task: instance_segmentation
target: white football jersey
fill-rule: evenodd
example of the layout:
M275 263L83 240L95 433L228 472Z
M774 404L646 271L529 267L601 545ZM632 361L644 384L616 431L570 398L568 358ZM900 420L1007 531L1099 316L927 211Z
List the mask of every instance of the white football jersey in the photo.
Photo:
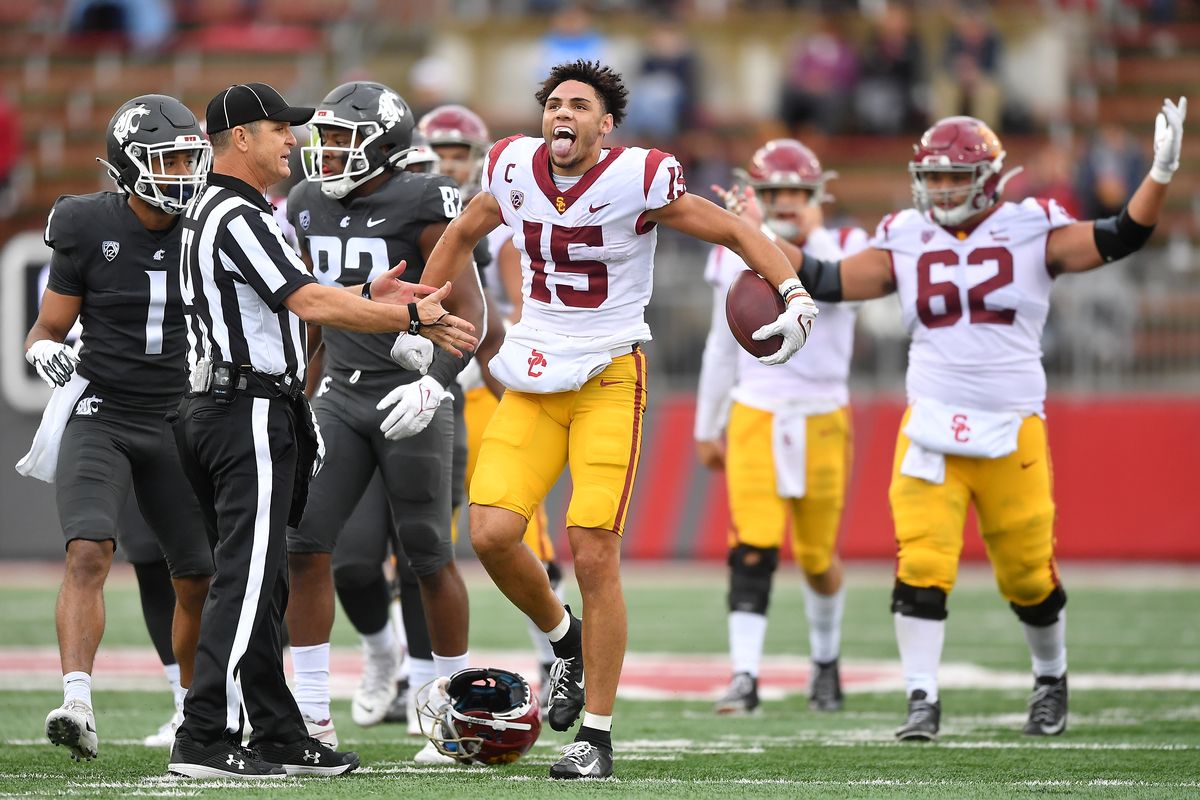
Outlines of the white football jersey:
M652 338L643 313L651 295L653 264L657 235L654 224L643 220L645 212L664 206L687 191L679 161L667 153L639 148L613 148L602 152L600 161L571 186L558 188L551 173L548 148L542 139L518 136L499 141L488 154L481 188L495 197L522 258L523 311L519 325L525 340L541 341L559 351L600 352Z
M926 397L950 405L993 411L1043 413L1046 388L1041 342L1053 280L1045 260L1048 233L1075 221L1055 201L1030 198L1018 203L1005 202L961 240L914 208L884 218L869 246L889 252L905 324L911 335L906 383L909 402Z
M778 410L781 403L809 402L815 410L830 411L844 407L851 400L847 382L850 377L850 357L854 348L854 321L858 314L858 303L816 303L822 312L812 324L812 334L802 350L782 365L767 366L739 346L725 319L725 295L736 277L751 268L736 254L723 247L714 247L709 253L703 277L714 287L713 299L717 306L713 314L714 335L710 335L708 347L715 347L731 356L733 363L725 363L738 377L730 396L743 405L768 411ZM815 230L805 243L804 252L815 258L835 261L866 248L866 232L861 228L823 229ZM725 343L713 341L717 336Z

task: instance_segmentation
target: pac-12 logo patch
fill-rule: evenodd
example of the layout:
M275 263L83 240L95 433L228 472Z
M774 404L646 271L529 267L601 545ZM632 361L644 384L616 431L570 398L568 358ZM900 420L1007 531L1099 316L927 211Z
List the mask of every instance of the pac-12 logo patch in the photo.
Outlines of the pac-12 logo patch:
M304 230L308 230L311 220L311 215L309 210L306 209L301 211L298 216L298 220L300 227Z
M510 201L514 209L517 210L523 205L524 197L523 191L514 189L510 191Z
M108 262L113 261L118 254L120 249L120 243L112 240L106 240L102 242L101 250L104 256Z

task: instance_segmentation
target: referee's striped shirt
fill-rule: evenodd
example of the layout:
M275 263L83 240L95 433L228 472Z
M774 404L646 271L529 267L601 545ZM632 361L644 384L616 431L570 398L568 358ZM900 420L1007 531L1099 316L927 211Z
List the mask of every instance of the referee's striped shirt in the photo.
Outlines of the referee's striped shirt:
M263 194L238 178L211 172L206 188L189 206L183 222L181 257L181 287L189 338L189 368L205 356L276 376L290 375L302 383L306 377L306 324L284 306L284 300L299 287L316 281L285 239Z

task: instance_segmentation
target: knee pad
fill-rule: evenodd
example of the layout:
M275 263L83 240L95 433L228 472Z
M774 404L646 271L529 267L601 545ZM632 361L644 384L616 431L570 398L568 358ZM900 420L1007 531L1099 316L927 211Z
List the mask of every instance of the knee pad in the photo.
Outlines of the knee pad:
M1048 627L1058 621L1060 611L1065 607L1067 599L1065 592L1061 586L1056 586L1045 600L1032 606L1025 606L1010 602L1010 607L1022 622L1033 627Z
M379 564L349 563L342 565L334 565L333 570L333 578L336 589L352 589L369 584L378 579L381 574L381 568Z
M728 561L730 568L730 588L728 598L729 611L741 611L765 615L768 609L773 576L779 561L779 548L760 548L744 544L740 544L730 550Z
M916 587L897 580L893 589L891 611L905 616L938 621L945 620L949 614L946 607L947 593L935 587L924 588Z

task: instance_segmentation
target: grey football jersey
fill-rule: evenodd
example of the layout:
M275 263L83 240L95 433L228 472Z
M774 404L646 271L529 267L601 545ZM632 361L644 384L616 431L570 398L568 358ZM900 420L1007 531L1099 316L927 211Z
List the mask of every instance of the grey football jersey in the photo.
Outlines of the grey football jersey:
M421 232L430 224L445 223L457 216L461 209L458 186L446 176L397 172L371 195L341 201L325 196L317 183L301 182L288 194L287 219L294 227L301 252L311 259L314 275L320 283L332 286L356 286L373 279L405 259L408 265L402 279L417 283L425 266L419 243ZM326 350L324 367L327 372L344 375L353 371L401 373L389 354L396 335L350 333L327 326L322 332ZM419 377L414 373L404 373L410 380Z
M79 372L94 383L117 393L166 401L180 396L186 383L186 338L179 282L180 251L182 226L178 222L166 231L148 231L129 207L126 196L112 191L76 196L65 195L56 200L47 222L45 241L53 250L47 287L57 293L81 298L82 348Z

